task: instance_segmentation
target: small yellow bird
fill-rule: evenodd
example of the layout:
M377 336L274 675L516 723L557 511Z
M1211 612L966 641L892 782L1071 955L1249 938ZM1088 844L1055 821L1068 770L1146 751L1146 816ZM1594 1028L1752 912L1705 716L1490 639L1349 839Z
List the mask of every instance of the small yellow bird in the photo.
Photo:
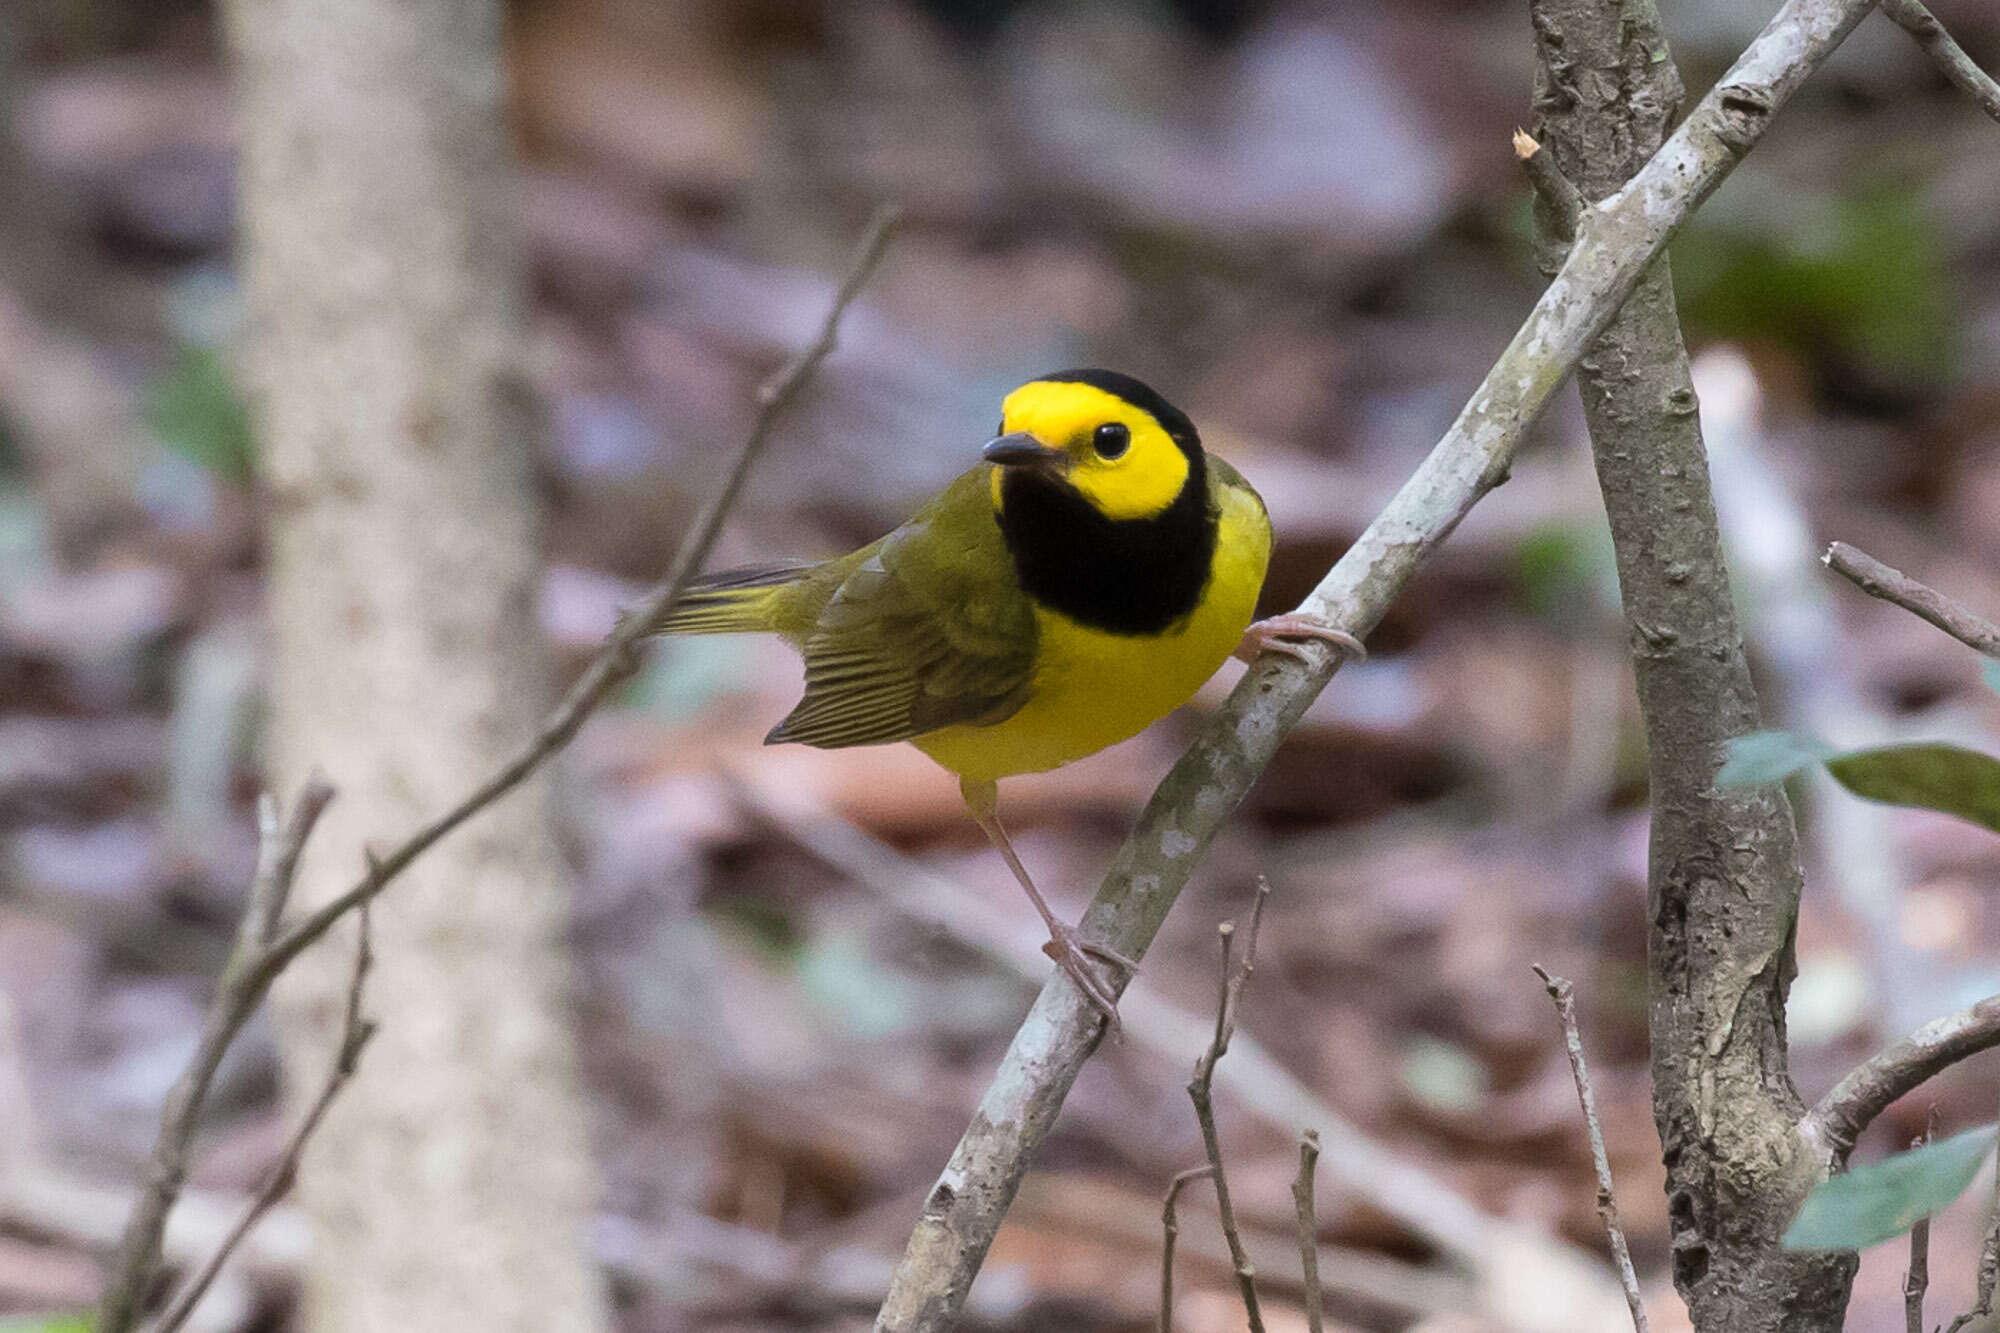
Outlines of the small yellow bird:
M1085 958L1130 970L1131 960L1083 941L1051 911L1022 865L997 818L997 779L1060 766L1130 737L1188 700L1233 651L1247 660L1265 648L1298 654L1284 639L1316 636L1360 657L1362 645L1343 630L1297 615L1251 623L1273 542L1266 508L1255 490L1227 463L1204 452L1191 420L1142 382L1114 371L1078 368L1040 376L1006 396L998 437L983 447L983 459L907 522L868 547L823 563L741 569L697 580L660 622L661 633L776 632L802 650L806 671L802 701L765 739L833 748L908 740L959 777L967 808L1029 895L1051 931L1047 950L1088 999L1115 1023L1115 994Z

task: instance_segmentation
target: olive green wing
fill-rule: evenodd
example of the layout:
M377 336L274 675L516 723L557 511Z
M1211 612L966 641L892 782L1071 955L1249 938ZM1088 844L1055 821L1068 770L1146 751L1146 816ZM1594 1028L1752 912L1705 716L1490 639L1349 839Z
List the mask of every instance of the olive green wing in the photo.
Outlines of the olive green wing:
M1039 633L1032 605L1019 586L988 497L985 466L961 476L930 506L881 541L843 562L848 568L803 641L807 691L795 709L765 739L833 748L906 740L954 724L991 724L1012 715L1029 697Z

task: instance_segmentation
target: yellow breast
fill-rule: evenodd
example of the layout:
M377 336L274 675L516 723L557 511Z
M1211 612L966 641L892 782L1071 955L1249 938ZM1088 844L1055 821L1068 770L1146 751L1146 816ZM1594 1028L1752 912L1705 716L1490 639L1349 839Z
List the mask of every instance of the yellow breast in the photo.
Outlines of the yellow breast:
M991 726L954 726L918 737L912 742L949 770L978 782L1057 767L1126 739L1187 701L1235 649L1252 618L1272 547L1269 523L1260 500L1237 486L1219 486L1220 511L1213 574L1199 604L1182 622L1162 635L1119 635L1088 628L1058 613L1038 608L1040 644L1031 697L1013 716Z

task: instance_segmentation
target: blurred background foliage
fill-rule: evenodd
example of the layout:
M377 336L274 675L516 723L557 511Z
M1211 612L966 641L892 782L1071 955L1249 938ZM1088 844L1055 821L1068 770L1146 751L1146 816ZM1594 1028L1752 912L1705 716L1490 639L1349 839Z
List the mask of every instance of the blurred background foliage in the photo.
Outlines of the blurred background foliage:
M574 666L667 557L749 419L751 388L809 334L858 225L880 198L904 204L906 229L731 525L720 562L828 553L876 536L976 456L1007 387L1056 365L1110 364L1160 386L1267 495L1281 533L1267 607L1295 602L1444 429L1539 289L1508 131L1526 119L1533 53L1521 6L1489 0L1408 3L519 0L509 11L528 374L543 406L544 629ZM0 1180L0 1311L75 1310L91 1300L98 1248L188 1044L249 869L262 654L255 442L238 364L231 107L215 12L191 0L22 0L0 53L9 135L0 164ZM1286 747L1170 923L1140 982L1196 1012L1210 1005L1213 928L1266 872L1278 893L1243 1025L1347 1117L1489 1209L1597 1247L1587 1156L1535 960L1576 979L1636 1253L1663 1326L1674 1326L1644 1064L1644 766L1602 518L1574 404L1561 400L1513 475L1449 543ZM1031 993L1026 983L806 854L740 795L835 809L993 904L1026 912L939 773L908 749L827 754L757 746L799 686L796 659L773 643L663 644L622 706L594 720L562 766L567 833L577 869L578 1012L606 1193L597 1241L630 1329L858 1328L926 1188ZM1871 19L1677 242L1672 254L1771 720L1852 744L1926 735L1993 747L2000 708L1965 653L1817 573L1817 542L1840 535L1990 611L2000 608L2000 132L1948 89L1901 34ZM1864 815L1805 791L1811 866L1792 1025L1807 1097L1884 1039L2000 982L1991 839L1935 815ZM974 1300L979 1327L1139 1328L1151 1320L1158 1193L1200 1150L1180 1089L1190 1060L1123 1044L1088 1069ZM1190 727L1183 715L1110 755L1009 786L1024 855L1073 912ZM255 1183L283 1134L265 1032L233 1060L196 1184L223 1203ZM1768 6L1689 0L1666 15L1691 91L1704 89L1764 21ZM297 1262L280 1229L204 1316L217 1328L283 1327ZM1252 1220L1284 1231L1289 1140L1222 1105ZM1422 1269L1425 1249L1327 1181L1326 1240ZM1182 1325L1221 1330L1238 1318L1217 1249L1187 1248ZM1479 1327L1406 1292L1336 1301L1349 1327ZM1866 1257L1851 1327L1899 1328L1899 1256ZM1937 11L1988 69L2000 63L2000 15L1979 0L1939 0ZM1935 1092L1948 1127L1990 1117L1992 1064L1976 1061ZM1937 1227L1933 1272L1970 1274L1977 1222L1968 1204ZM1922 1107L1886 1119L1863 1154L1908 1142Z

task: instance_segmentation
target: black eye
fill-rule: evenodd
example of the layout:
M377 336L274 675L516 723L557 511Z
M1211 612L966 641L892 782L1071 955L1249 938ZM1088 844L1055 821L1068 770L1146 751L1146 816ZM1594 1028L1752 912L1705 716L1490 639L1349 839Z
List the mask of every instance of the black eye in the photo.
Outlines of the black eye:
M1130 443L1130 430L1122 423L1113 422L1097 426L1092 438L1093 447L1099 456L1106 459L1116 459L1126 452Z

